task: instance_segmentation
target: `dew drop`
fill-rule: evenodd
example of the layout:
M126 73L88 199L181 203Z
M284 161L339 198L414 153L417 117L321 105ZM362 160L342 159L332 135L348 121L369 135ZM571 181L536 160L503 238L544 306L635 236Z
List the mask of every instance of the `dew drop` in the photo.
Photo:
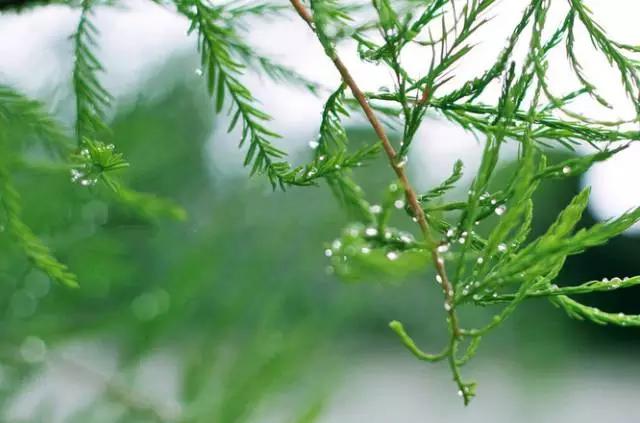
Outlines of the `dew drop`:
M564 166L562 169L562 173L566 175L570 174L571 172L571 168L568 166Z
M411 243L413 240L410 236L406 234L402 234L401 236L400 234L400 240L405 243Z
M396 260L399 256L397 252L391 251L386 254L386 256L387 258L392 261Z
M507 209L505 205L501 205L497 207L496 207L494 211L496 215L500 216L504 214L506 210Z
M454 236L455 236L455 231L453 229L449 229L446 233L446 236L450 238Z
M440 275L436 275L435 280L436 278L436 281L438 284L442 284L443 281L441 276Z
M418 221L417 217L412 217L412 221L415 223L419 222Z
M404 208L405 204L406 203L402 200L397 200L394 202L394 206L396 209L400 209Z
M196 75L200 77L201 76L203 75L203 70L200 68L196 68L195 71L194 71Z
M372 227L369 227L365 229L365 235L370 236L375 236L378 234L378 230L377 229Z
M335 250L337 250L341 248L342 244L340 240L337 239L332 242L332 248Z
M464 244L466 242L466 238L464 237L460 237L458 240L459 244Z
M315 150L316 149L319 147L319 142L315 140L310 140L308 144L310 148Z
M506 244L502 243L500 243L497 248L499 249L497 250L501 252L505 252L507 251L507 247Z
M447 301L446 303L445 301L444 306L445 311L449 311L451 310L451 306Z
M440 253L446 253L449 249L449 244L442 244L437 247L437 251Z
M462 390L458 390L458 393L457 391L458 396L462 397L463 396L463 392Z
M371 207L370 205L369 211L374 214L378 214L382 212L382 207L379 205L372 205Z
M495 205L497 202L497 200L495 199L493 199L489 202L493 205Z
M483 257L478 257L476 261L478 264L482 264L484 261Z
M396 165L398 168L402 168L407 164L408 160L407 156L402 156L400 160L400 161L397 162Z
M390 184L389 189L392 192L397 192L398 190L398 185L394 183L395 184Z
M326 156L324 155L320 155L318 158L319 161L324 161L326 158Z
M327 257L331 257L333 255L333 251L330 249L325 249L324 251L324 255Z
M370 248L366 247L362 247L361 249L361 253L364 254L369 254L371 252Z

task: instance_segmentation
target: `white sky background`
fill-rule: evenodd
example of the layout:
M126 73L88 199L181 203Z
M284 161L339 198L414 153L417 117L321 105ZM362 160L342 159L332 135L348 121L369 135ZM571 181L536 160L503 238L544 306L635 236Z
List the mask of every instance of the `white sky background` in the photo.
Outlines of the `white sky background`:
M52 109L69 123L73 117L70 99L71 46L68 37L74 30L79 12L60 6L50 6L21 14L0 16L0 82L16 86L27 93L50 101ZM108 72L102 76L105 85L122 103L136 95L147 80L173 56L184 57L195 48L195 39L186 37L187 21L149 2L131 0L122 2L118 8L105 8L97 12L96 21L100 31L101 57ZM462 157L470 175L477 166L481 145L468 134L444 120L434 120L424 124L414 143L408 166L419 188L424 188L447 175L455 158ZM338 83L338 76L308 28L295 18L287 22L256 21L251 23L249 39L265 52L331 88ZM295 155L306 150L308 141L316 135L323 100L314 98L299 90L280 86L250 75L244 79L274 119L272 127L286 137L281 143ZM640 165L640 146L634 145L606 163L596 165L582 181L593 188L591 209L600 219L615 216L640 203ZM503 1L490 12L496 17L478 34L479 44L465 63L456 69L456 75L462 79L473 76L490 65L503 45L526 1L520 0ZM591 0L590 4L598 20L616 39L632 44L640 44L637 18L640 14L640 2L633 0ZM586 73L601 86L601 90L614 105L625 105L624 94L620 89L618 77L600 56L589 51L590 45L578 33ZM244 153L237 150L237 136L224 134L224 125L217 125L220 129L212 134L207 154L215 171L225 174L247 171L239 168ZM363 88L372 90L391 85L390 75L384 69L360 62L355 55L354 44L345 43L340 53ZM552 57L550 70L559 93L575 85L562 57ZM612 114L587 102L574 102L574 109L599 118L629 117L632 111L627 104ZM406 67L416 73L426 68L428 60L419 49L408 50L403 59ZM560 22L566 7L564 2L552 2L551 22ZM194 78L196 55L185 67L185 78Z

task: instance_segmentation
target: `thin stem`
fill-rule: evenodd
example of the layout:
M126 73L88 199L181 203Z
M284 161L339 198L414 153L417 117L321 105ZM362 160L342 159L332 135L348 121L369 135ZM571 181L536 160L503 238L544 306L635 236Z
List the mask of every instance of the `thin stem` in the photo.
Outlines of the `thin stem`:
M424 212L418 200L417 195L408 178L403 165L397 161L397 154L375 113L367 101L366 97L339 56L334 52L331 58L346 85L347 85L358 102L379 139L388 158L389 163L399 180L404 191L407 202L413 215L416 219L429 249L437 272L442 280L442 287L454 337L459 337L460 333L457 316L453 308L454 289L447 276L444 262L437 249L438 245L432 234ZM309 26L312 30L316 31L311 14L299 0L290 0L291 4L300 16Z
M445 308L449 318L449 326L451 334L450 346L447 350L450 355L451 364L454 369L455 380L464 395L465 405L468 401L467 390L459 375L455 360L455 352L457 344L462 335L455 310L454 296L455 298L454 288L447 275L444 259L440 256L437 243L432 234L425 214L420 204L416 193L409 180L402 163L397 161L397 154L388 137L381 123L376 116L365 95L359 87L346 66L334 49L330 49L325 47L325 51L333 62L344 82L349 88L361 107L373 129L381 142L391 167L397 176L404 191L407 203L420 228L427 245L431 252L431 257L440 280L444 296ZM316 34L318 33L315 27L313 17L299 0L289 0L299 15Z

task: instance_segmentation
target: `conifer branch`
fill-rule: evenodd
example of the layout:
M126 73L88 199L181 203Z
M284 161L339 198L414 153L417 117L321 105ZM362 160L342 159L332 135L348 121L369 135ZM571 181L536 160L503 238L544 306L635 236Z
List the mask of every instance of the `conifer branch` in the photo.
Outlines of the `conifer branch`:
M291 0L292 5L299 15L317 35L327 54L334 64L341 76L343 81L349 88L361 107L367 119L381 142L391 167L396 175L405 194L406 201L422 232L438 275L440 277L445 300L445 309L449 316L451 335L451 340L448 352L450 356L455 379L467 403L472 393L469 390L469 386L460 379L452 352L453 352L461 335L457 317L454 307L454 289L447 275L444 262L438 251L438 246L433 236L425 215L417 196L406 174L403 161L398 160L397 154L376 114L370 106L364 94L335 50L328 41L319 24L315 23L313 17L299 0Z

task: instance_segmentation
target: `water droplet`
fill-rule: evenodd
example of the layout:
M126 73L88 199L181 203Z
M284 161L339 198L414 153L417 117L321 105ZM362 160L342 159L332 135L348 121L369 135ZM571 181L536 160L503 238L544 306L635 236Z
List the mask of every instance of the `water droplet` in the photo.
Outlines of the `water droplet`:
M571 167L567 166L564 166L562 169L562 173L566 175L570 174L571 172Z
M388 93L390 92L390 89L388 87L384 86L380 86L378 89L379 92Z
M369 254L371 252L370 248L366 247L362 247L361 249L361 253L364 254Z
M396 260L399 256L397 252L391 251L386 254L386 256L387 258L392 261Z
M437 251L440 253L446 253L449 249L449 244L442 244L437 247Z
M324 251L324 255L327 257L331 257L333 255L333 251L330 249L325 249Z
M497 248L499 249L497 250L501 252L505 252L507 251L507 247L506 244L502 243L500 243Z
M378 230L377 229L372 227L369 227L365 229L365 235L372 237L377 235L378 234Z
M478 264L482 264L484 261L483 257L478 257L476 261Z
M444 308L446 311L450 311L452 307L451 306L448 302L445 302L444 304Z
M393 234L389 231L385 231L384 236L384 238L388 240L389 239L391 239L392 235Z
M46 357L47 349L46 343L41 339L37 337L33 336L28 336L22 343L20 347L20 354L23 360L30 363L36 363L44 361Z
M419 222L418 221L417 217L412 217L412 221L415 223Z
M466 294L467 296L469 292L467 288L466 287L462 290L462 294L466 296Z
M492 295L493 298L497 298L498 294L494 292Z
M555 291L559 289L558 285L554 284L553 283L550 287L552 291Z
M478 226L480 223L480 221L476 221L475 220L474 225Z
M493 199L489 202L493 205L497 204L497 200L495 199Z
M400 209L404 208L405 204L406 203L402 200L397 200L394 202L394 206L396 209Z
M441 276L440 275L436 275L435 277L436 281L438 284L442 284L443 280Z
M458 390L458 393L457 391L458 396L462 397L463 396L463 392L462 390Z
M620 312L619 314L618 312L618 316L619 318L623 318L625 317L624 313Z
M97 178L84 178L80 180L80 185L86 187L92 186L96 184L97 182Z
M371 213L376 214L378 214L382 212L382 207L379 205L371 205L369 209Z
M310 148L315 150L316 149L320 146L319 142L315 140L310 140L308 144Z
M413 242L413 240L411 236L407 234L401 234L400 236L400 240L405 243L409 243Z
M339 164L335 164L337 165L334 165L334 169L338 170L342 168L341 167Z
M474 294L472 298L473 298L473 300L477 301L481 299L481 296L478 294Z
M397 161L396 165L398 168L402 168L406 165L408 161L408 157L406 156L402 156L398 162Z
M389 185L389 190L392 192L397 192L398 190L398 185L394 183Z
M195 70L195 74L200 77L201 76L203 75L203 70L200 68L196 68Z
M437 258L437 263L441 265L444 264L445 261L443 257L439 256Z
M342 244L340 240L337 239L332 242L332 248L335 250L339 250L341 248Z
M466 238L464 237L460 237L458 240L459 244L465 244L466 240Z
M461 236L463 237L467 237L468 236L468 232L467 231L463 231L465 232L462 232Z
M85 176L86 175L82 172L76 169L71 169L70 172L71 176L71 180L72 182L76 182Z
M318 158L319 161L324 161L326 158L326 156L324 155L320 155Z
M455 235L455 231L453 229L449 229L446 233L446 236L450 238L454 237Z
M501 205L497 207L496 207L494 211L496 215L500 216L504 214L506 210L507 209L505 205Z

